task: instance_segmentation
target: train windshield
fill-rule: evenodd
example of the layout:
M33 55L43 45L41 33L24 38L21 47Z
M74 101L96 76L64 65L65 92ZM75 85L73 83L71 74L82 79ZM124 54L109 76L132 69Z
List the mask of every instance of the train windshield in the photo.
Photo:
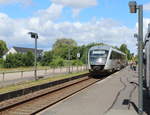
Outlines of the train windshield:
M103 50L94 50L90 52L90 57L96 57L107 58L108 52L109 51Z

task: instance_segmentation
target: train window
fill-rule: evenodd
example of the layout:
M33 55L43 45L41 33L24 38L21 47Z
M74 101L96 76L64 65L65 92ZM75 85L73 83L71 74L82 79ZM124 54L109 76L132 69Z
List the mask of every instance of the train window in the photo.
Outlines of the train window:
M103 58L107 57L108 53L108 51L102 50L92 50L94 51L90 51L90 56L93 57L103 57Z
M116 55L114 51L112 51L111 54L110 59L115 59L116 57Z
M122 59L122 55L116 52L112 51L111 54L110 59Z
M127 56L126 58L126 55L123 55L117 52L113 51L112 50L110 57L110 59L117 59L122 60L126 60Z

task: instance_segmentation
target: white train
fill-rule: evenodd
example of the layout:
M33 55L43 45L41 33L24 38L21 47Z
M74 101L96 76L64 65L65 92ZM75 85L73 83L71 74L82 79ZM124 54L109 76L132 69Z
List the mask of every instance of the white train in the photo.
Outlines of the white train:
M96 74L106 72L104 73L108 72L112 72L118 70L119 70L124 67L126 66L127 62L127 58L126 54L125 54L122 52L109 46L103 45L101 46L95 46L90 48L88 54L88 67L90 72L95 74L96 72Z
M145 43L144 46L144 82L145 86L148 91L149 97L150 95L150 23L148 26L148 32L146 34L144 42Z

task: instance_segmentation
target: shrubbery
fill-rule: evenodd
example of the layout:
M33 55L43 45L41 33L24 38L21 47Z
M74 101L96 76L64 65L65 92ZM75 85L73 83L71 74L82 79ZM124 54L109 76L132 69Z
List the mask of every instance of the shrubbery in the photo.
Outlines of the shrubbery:
M24 54L19 53L11 54L11 53L6 56L6 59L4 59L3 66L3 67L8 68L22 67L27 66L33 66L34 64L34 56L32 52L28 52Z
M0 60L0 67L3 67L4 61L1 57Z
M64 66L64 59L60 57L55 57L57 58L54 58L50 64L51 67L57 67Z
M82 65L87 63L88 51L92 46L99 45L105 45L102 43L92 43L87 45L77 46L77 44L75 40L69 39L64 38L62 39L57 39L52 48L52 50L46 52L45 51L43 56L37 59L38 63L38 65L56 67L65 66L72 65L70 66L75 66ZM0 67L12 68L15 67L33 66L34 64L34 54L31 53L33 52L28 52L24 54L15 53L17 54L11 54L7 55L5 60L1 59L0 60ZM126 44L123 44L119 47L121 48L116 48L127 54L128 59L129 59L133 58L131 56L130 50L128 49ZM0 43L0 58L7 50L7 48L5 44L3 43L1 43L5 45L1 45ZM77 53L80 53L80 58L79 56L77 60ZM67 59L70 57L70 60Z

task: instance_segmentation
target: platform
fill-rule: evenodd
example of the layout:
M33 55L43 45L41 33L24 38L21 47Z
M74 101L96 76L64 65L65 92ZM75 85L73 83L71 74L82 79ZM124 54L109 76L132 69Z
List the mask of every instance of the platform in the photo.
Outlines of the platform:
M137 115L137 104L138 100L137 91L138 84L137 83L138 78L137 77L137 72L133 71L128 67L126 67L126 68L111 75L105 79L100 81L93 85L64 100L38 114L43 115Z

